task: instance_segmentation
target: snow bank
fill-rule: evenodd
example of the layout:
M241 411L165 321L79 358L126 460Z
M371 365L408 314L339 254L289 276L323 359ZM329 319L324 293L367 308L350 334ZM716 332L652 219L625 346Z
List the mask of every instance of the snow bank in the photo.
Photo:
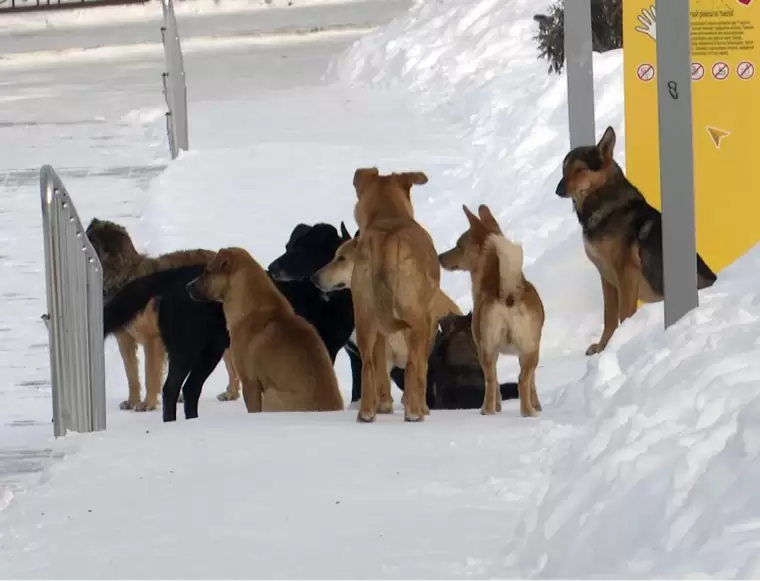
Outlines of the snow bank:
M758 381L760 374L760 301L756 281L760 249L755 249L721 274L717 286L701 294L701 307L667 332L663 332L662 305L649 305L621 327L602 356L586 359L586 376L555 391L545 420L580 428L537 463L544 482L532 493L535 509L527 512L516 535L483 571L495 576L584 578L590 576L669 576L708 575L720 578L757 576L760 506L753 491L760 472L757 460L760 443ZM367 34L331 64L326 77L356 86L410 88L422 108L445 114L460 122L461 136L479 153L452 172L457 196L440 201L435 211L441 222L459 227L438 229L451 242L464 226L460 205L490 204L508 235L524 243L528 277L535 282L548 308L543 354L544 365L564 352L580 354L601 329L601 302L597 276L583 255L578 225L567 204L553 197L561 160L568 148L565 76L547 76L545 62L537 60L532 15L545 9L550 1L443 0L421 3L383 29ZM622 51L594 56L597 132L613 124L624 144ZM615 156L624 167L624 151L620 147Z

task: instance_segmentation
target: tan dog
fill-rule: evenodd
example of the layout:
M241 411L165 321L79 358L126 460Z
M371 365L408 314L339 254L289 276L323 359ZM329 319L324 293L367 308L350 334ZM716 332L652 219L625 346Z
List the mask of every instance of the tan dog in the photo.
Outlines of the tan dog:
M420 172L396 173L380 176L377 167L356 169L353 182L357 195L354 216L360 230L351 282L357 342L362 361L362 396L357 421L372 422L377 413L393 413L389 375L386 368L387 357L387 337L402 330L408 356L405 369L404 416L406 421L422 421L428 412L425 398L428 361L437 325L432 314L432 304L440 287L440 268L432 239L425 229L415 221L410 196L411 186L428 183L427 175Z
M358 238L353 238L343 243L336 252L334 259L311 277L312 282L324 292L330 292L342 289L350 289L354 266ZM403 331L390 334L387 338L388 342L388 371L394 367L405 369L408 360L408 356ZM441 318L451 315L463 315L456 303L439 288L431 305L431 313L436 324Z
M521 369L518 384L521 414L534 417L541 408L535 385L535 373L539 359L540 340L545 316L543 304L534 286L526 280L522 272L523 252L521 246L506 239L488 207L482 204L479 208L480 219L462 206L470 224L469 230L460 236L454 248L440 255L441 266L448 271L462 270L470 272L472 284L473 308L472 332L486 382L485 395L481 414L491 414L501 411L501 400L496 368L499 353L518 355Z
M222 303L230 338L230 350L233 364L241 380L245 404L249 413L262 412L262 395L270 389L277 393L273 399L288 403L280 410L297 411L334 411L343 409L343 401L327 350L313 326L297 314L260 265L248 252L240 248L226 248L220 250L207 266L202 275L187 285L188 291L193 298L214 300Z

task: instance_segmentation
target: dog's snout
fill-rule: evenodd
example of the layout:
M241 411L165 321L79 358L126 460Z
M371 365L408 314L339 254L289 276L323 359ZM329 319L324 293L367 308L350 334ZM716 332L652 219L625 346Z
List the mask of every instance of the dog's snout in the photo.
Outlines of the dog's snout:
M558 196L562 197L566 197L567 195L566 181L564 177L558 182L555 192Z

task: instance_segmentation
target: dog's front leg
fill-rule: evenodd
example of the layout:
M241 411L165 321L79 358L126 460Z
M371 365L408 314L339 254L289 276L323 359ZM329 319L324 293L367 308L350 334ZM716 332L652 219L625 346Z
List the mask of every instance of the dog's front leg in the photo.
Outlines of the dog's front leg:
M133 337L127 332L120 332L115 335L127 377L128 383L128 399L120 403L120 409L125 410L133 409L136 405L140 403L141 397L140 393L141 391L137 355L137 344Z
M239 378L234 368L229 349L226 349L223 358L227 370L229 379L228 382L228 386L226 391L218 394L217 399L220 401L234 401L238 399L240 395L239 388Z
M604 350L619 324L619 297L617 287L601 277L602 284L604 307L604 327L601 337L598 342L590 345L586 351L586 355L592 355L600 352Z
M243 389L243 397L248 413L258 413L262 412L262 404L263 386L261 382L257 377L252 379L242 379Z
M146 371L146 397L144 401L135 406L135 411L152 411L158 408L158 398L161 392L163 383L162 379L164 365L166 358L166 352L160 336L156 336L149 339L145 345L146 361L145 365Z

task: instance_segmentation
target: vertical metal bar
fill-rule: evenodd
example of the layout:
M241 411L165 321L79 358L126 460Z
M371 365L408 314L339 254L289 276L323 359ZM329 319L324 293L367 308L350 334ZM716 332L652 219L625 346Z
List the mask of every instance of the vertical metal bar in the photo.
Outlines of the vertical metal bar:
M186 151L189 149L188 136L188 125L186 81L181 44L176 17L174 9L173 0L167 0L169 16L173 34L172 43L173 60L175 80L174 84L176 93L174 101L174 105L175 109L172 116L176 116L176 131L177 147Z
M564 2L564 45L566 64L570 142L571 147L595 144L595 114L591 19L590 0L573 0Z
M657 36L658 102L661 200L662 198L664 286L664 310L665 328L669 327L698 305L696 258L693 139L691 71L690 0L656 0L657 30L664 32Z

